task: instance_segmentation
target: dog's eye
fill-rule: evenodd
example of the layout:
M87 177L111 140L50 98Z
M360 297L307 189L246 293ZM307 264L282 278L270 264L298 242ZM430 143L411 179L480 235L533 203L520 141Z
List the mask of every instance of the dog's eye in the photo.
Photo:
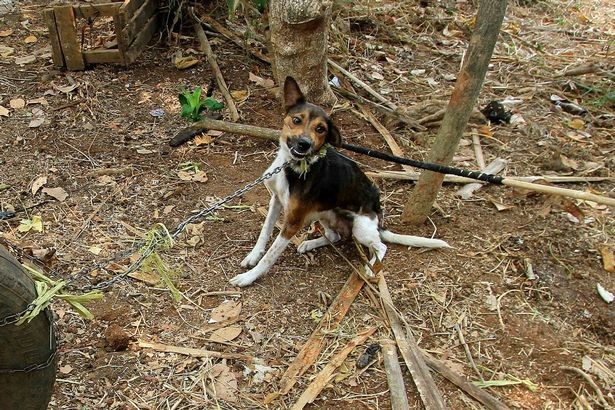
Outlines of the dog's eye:
M297 125L301 124L302 121L301 118L297 117L292 117L292 120L293 124Z
M324 126L320 125L318 125L315 129L316 132L320 134L324 133L326 130L326 128Z

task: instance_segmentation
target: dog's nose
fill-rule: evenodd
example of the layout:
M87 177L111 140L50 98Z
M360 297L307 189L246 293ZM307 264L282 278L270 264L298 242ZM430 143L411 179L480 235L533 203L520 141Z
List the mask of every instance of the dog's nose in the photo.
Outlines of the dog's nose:
M307 152L310 148L312 144L312 143L311 139L304 137L300 137L297 142L297 150L300 152Z

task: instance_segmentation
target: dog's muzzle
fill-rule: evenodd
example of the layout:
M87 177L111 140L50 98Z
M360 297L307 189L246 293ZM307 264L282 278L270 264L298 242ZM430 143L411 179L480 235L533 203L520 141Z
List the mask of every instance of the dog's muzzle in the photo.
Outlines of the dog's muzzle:
M297 138L288 140L287 144L290 151L293 156L300 159L306 156L311 152L312 144L312 140L307 137L302 136Z

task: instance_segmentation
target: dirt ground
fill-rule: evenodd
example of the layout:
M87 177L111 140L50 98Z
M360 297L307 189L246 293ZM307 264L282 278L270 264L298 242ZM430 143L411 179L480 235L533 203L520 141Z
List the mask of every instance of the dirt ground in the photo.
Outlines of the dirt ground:
M274 142L222 133L172 149L167 141L189 123L181 117L177 95L181 87L207 86L213 76L203 55L190 53L199 47L188 22L172 44L156 41L129 68L103 64L81 72L66 72L51 65L48 32L41 15L45 2L20 1L16 10L0 18L0 110L0 168L0 211L34 207L0 223L3 241L42 259L52 279L71 279L76 287L109 279L110 273L97 268L132 246L155 224L162 223L171 231L185 218L255 179L275 156ZM356 368L356 359L368 345L391 336L366 292L360 293L343 323L328 339L327 348L288 394L266 406L263 397L277 390L280 378L352 271L348 263L333 248L323 248L304 256L288 249L269 274L244 290L231 287L227 281L242 270L239 264L256 239L264 218L257 209L268 205L267 190L260 185L205 220L190 226L171 249L159 253L176 274L175 283L183 297L176 303L166 287L134 279L124 280L105 292L104 299L89 305L95 319L85 321L61 301L53 304L60 333L59 372L50 409L122 409L287 408L293 404L312 378L351 337L373 325L378 331L350 354L329 385L309 408L390 409L387 381L381 354L365 369ZM394 303L409 323L420 346L472 381L485 381L484 388L513 409L613 408L615 379L614 309L597 294L597 283L615 293L615 279L602 263L615 246L613 209L585 201L559 199L497 186L486 186L466 201L455 195L460 184L445 184L428 224L417 227L404 226L399 219L412 183L379 178L386 223L391 230L445 239L454 249L427 251L391 245L384 264ZM476 170L471 130L478 131L487 164L497 157L507 160L506 176L552 175L614 178L614 4L601 0L576 2L520 1L511 3L478 104L515 97L513 124L489 124L474 115L453 165ZM445 107L472 27L476 2L362 1L336 5L329 56L419 120ZM278 128L283 114L271 91L248 75L271 79L271 68L213 32L208 32L224 76L238 100L242 123ZM340 96L333 114L346 142L388 151L386 143L352 104ZM425 131L413 131L374 111L393 133L408 157L424 160L439 123L426 123ZM258 360L206 359L140 347L139 341L247 355ZM451 409L483 408L435 372L435 380ZM557 185L614 197L615 184L611 181ZM263 21L240 11L230 27L262 33ZM210 319L227 301L236 307L222 336ZM554 105L550 95L558 95L589 110L584 116L567 113ZM398 166L351 154L368 171L399 170ZM196 66L179 71L171 60L178 51L201 60ZM357 267L362 262L352 242L338 245L339 252ZM404 374L411 408L423 407L409 374ZM17 229L37 215L43 220L43 232ZM589 74L561 76L568 68L595 65ZM226 25L224 8L211 6L211 15ZM121 259L110 266L119 272L130 262ZM45 188L62 188L68 196L58 199L58 192Z

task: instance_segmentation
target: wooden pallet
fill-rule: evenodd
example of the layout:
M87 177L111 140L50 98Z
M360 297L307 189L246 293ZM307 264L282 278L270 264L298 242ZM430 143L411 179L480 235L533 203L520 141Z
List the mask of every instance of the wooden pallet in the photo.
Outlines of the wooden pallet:
M53 63L59 67L65 67L69 70L83 70L87 64L114 63L126 66L134 61L143 50L159 27L158 0L125 0L116 2L78 5L59 5L45 10L45 18L47 22L52 48ZM83 50L82 39L78 30L79 24L77 20L81 19L84 25L98 17L112 17L117 43L117 48L98 48L90 50Z

